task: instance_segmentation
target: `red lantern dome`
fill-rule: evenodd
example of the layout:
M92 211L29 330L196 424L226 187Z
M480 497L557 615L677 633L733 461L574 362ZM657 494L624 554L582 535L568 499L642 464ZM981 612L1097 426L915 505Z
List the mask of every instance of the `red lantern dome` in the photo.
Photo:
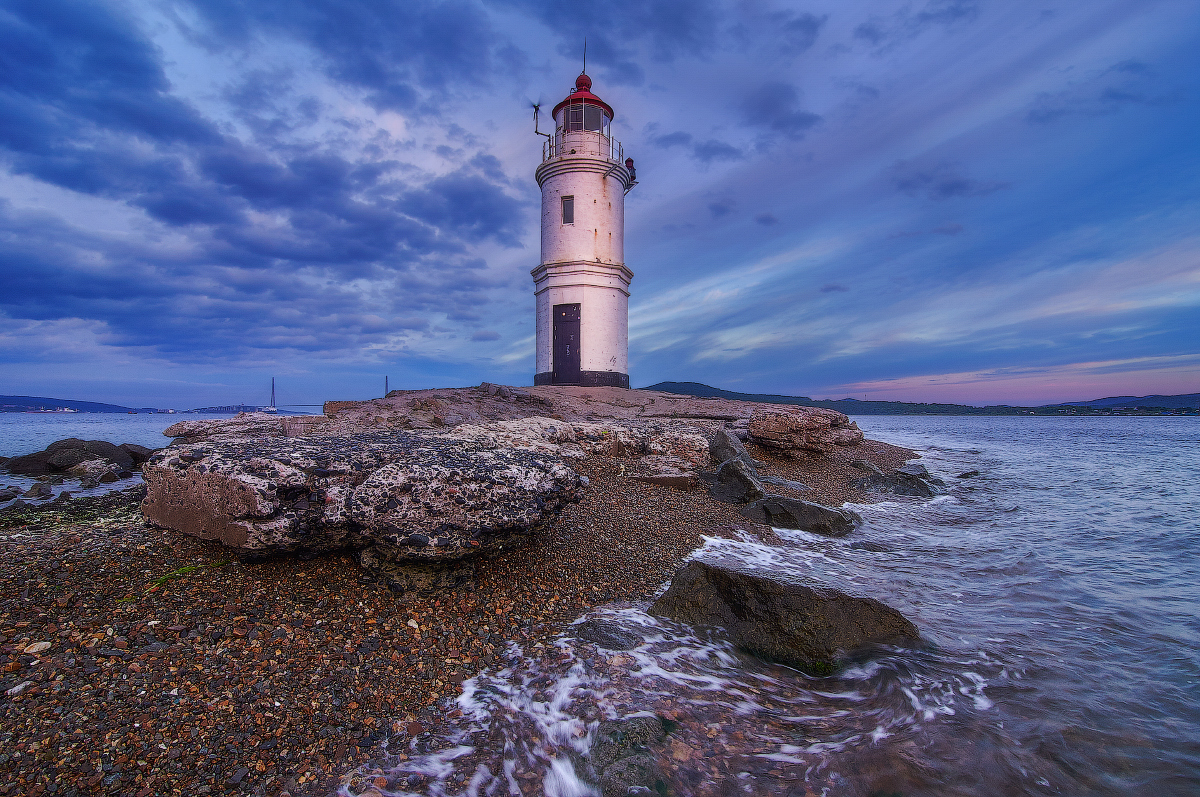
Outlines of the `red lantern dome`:
M560 110L565 106L572 105L586 106L590 105L603 109L606 113L610 122L614 115L613 108L597 96L591 93L592 79L584 73L580 73L575 83L575 89L562 101L554 107L552 114L557 121Z

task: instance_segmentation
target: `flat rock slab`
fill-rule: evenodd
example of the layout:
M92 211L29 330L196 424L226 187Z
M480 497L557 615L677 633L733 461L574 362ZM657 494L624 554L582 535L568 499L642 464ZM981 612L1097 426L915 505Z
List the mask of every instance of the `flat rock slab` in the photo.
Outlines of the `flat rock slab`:
M676 573L667 592L652 605L649 613L697 626L722 628L734 643L762 659L779 662L815 674L829 674L840 659L871 646L885 644L911 644L920 638L917 627L896 610L873 598L856 596L812 579L787 580L694 559Z
M580 478L558 457L541 452L492 446L479 442L406 432L378 432L339 437L214 441L173 446L152 457L142 468L148 494L142 506L145 518L154 525L221 542L255 556L294 551L320 552L346 547L371 548L371 561L424 563L447 562L498 550L528 536L578 497Z
M831 537L840 537L848 535L862 522L861 516L849 510L829 507L806 501L778 496L768 496L743 508L742 515L756 522L778 528L803 530Z

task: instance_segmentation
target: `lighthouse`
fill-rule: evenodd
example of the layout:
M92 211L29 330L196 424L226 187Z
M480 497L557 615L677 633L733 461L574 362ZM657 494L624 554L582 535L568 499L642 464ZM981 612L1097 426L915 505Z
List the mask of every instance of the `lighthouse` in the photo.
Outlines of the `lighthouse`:
M621 144L612 137L613 107L591 92L592 79L582 72L576 80L574 90L553 108L554 133L538 133L545 136L541 163L534 174L541 191L541 263L532 270L536 302L536 385L628 386L628 301L633 273L624 263L624 196L636 184L633 160L624 156Z

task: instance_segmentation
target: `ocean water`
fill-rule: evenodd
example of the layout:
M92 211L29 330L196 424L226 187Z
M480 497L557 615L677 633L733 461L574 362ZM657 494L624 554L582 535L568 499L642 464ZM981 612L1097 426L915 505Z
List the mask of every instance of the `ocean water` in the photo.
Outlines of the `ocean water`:
M546 649L510 647L504 666L471 678L431 735L393 740L385 795L595 795L601 792L579 775L599 722L651 711L674 722L658 753L663 792L673 795L767 794L884 797L895 795L1200 795L1200 418L858 417L868 436L917 449L929 470L948 484L933 500L901 499L854 507L865 517L864 527L842 540L783 530L784 546L710 538L697 556L771 570L815 574L878 598L903 611L922 631L924 647L883 651L824 679L758 661L711 635L650 617L642 604L610 605L588 615L636 634L642 642L630 651L610 651L566 637Z
M11 457L41 451L50 443L69 438L107 441L115 444L132 443L152 448L161 448L171 441L161 433L169 426L179 421L232 417L229 415L185 414L53 413L0 413L0 456ZM88 490L80 490L78 481L69 481L53 486L55 495L66 489L75 497L101 494L116 489L124 489L141 483L141 476L135 476ZM16 486L24 490L33 485L36 479L0 472L0 485ZM287 414L302 414L286 408L280 409ZM0 507L9 506L10 502L0 502Z

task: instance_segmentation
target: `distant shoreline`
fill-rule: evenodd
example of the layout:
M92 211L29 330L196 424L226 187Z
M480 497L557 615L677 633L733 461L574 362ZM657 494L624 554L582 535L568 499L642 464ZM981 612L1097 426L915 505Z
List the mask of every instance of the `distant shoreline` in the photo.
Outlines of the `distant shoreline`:
M663 382L639 389L706 398L720 398L761 403L818 407L835 410L848 415L1008 416L1044 416L1059 417L1084 416L1200 416L1200 394L1185 394L1173 396L1126 397L1130 406L1106 403L1121 401L1117 398L1082 402L1031 407L1003 405L976 407L970 405L845 399L837 400L816 400L803 396L743 393L716 388L697 382ZM1163 399L1164 406L1137 406L1135 402L1146 402L1154 399Z

